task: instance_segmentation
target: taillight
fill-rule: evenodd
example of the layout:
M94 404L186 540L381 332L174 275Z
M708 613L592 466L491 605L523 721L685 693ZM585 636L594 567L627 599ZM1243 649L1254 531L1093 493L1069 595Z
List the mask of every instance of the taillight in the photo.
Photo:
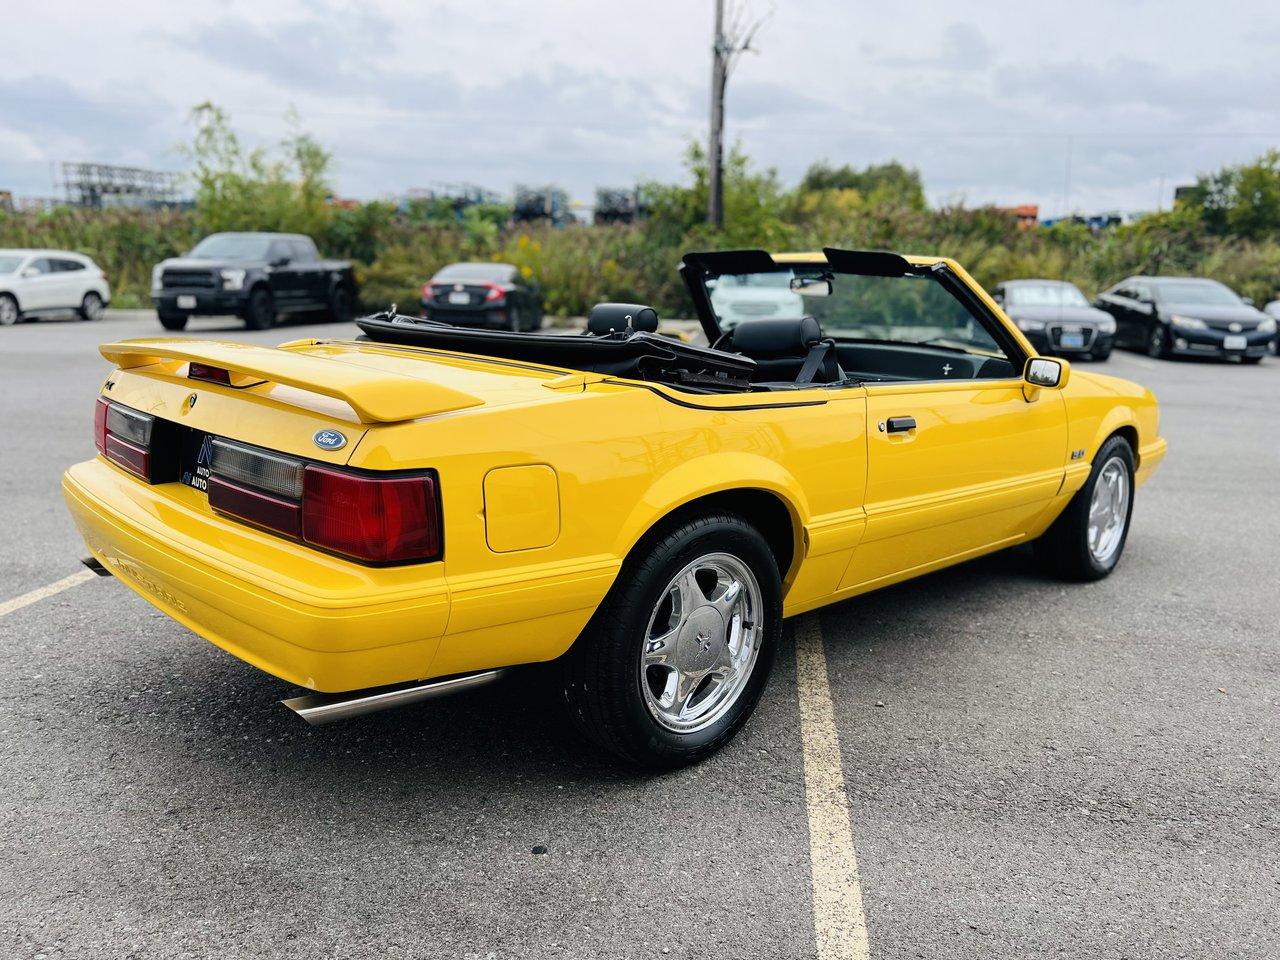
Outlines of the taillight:
M434 295L433 289L431 283L425 283L422 288L422 297L425 299L432 299Z
M439 554L438 510L434 476L429 475L377 478L309 464L304 471L303 538L308 543L368 562L391 563L434 558Z
M154 417L99 397L95 409L95 444L100 452L112 462L145 480L152 483L151 456L151 444L155 421Z
M484 298L485 302L492 302L500 300L505 296L505 290L501 286L494 284L486 284L488 290Z
M389 476L381 476L321 466L235 442L215 438L212 442L208 491L211 509L331 552L373 565L439 560L441 549L437 482L434 472Z

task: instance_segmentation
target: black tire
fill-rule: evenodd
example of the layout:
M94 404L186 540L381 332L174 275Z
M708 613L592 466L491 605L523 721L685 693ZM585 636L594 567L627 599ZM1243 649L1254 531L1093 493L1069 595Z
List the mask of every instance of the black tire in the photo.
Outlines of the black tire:
M1255 365L1261 362L1262 358L1261 356L1253 357L1244 356L1246 357L1241 357L1241 363L1248 365Z
M508 311L507 326L511 332L521 332L523 328L523 319L522 314L519 308L513 307Z
M327 316L331 322L337 322L346 323L352 321L353 311L353 299L351 291L348 287L340 285L334 288L330 295Z
M0 326L4 326L13 325L21 321L21 313L16 298L9 294L0 294Z
M1159 359L1168 358L1170 354L1169 334L1163 323L1156 322L1153 326L1147 337L1146 350L1148 356Z
M1104 362L1108 360L1112 352L1112 348L1108 347L1107 349L1092 351L1089 355L1091 360L1098 362Z
M1090 476L1050 528L1034 543L1035 555L1045 569L1065 579L1083 582L1101 580L1112 572L1122 556L1132 518L1135 487L1134 483L1135 463L1134 453L1126 438L1114 434L1103 444L1094 460ZM1103 472L1114 460L1123 466L1127 482L1127 499L1122 529L1112 555L1100 560L1089 547L1089 523L1094 491Z
M764 537L740 515L719 511L687 517L643 540L624 563L613 588L562 663L561 688L573 722L587 738L631 764L653 770L671 769L697 762L721 748L745 722L756 705L770 673L781 629L781 587L777 563ZM735 697L714 721L693 732L677 732L659 723L647 703L642 684L648 682L639 660L648 641L648 629L675 575L702 558L727 554L750 571L758 585L760 598L758 652Z
M78 314L82 320L92 322L101 320L105 309L105 305L100 295L93 291L85 293Z
M189 315L180 313L171 313L163 311L159 311L158 316L160 323L165 330L177 332L185 329L189 319Z
M247 329L254 330L263 330L268 329L274 325L276 320L276 313L273 296L267 288L259 286L251 291L245 310L245 324Z

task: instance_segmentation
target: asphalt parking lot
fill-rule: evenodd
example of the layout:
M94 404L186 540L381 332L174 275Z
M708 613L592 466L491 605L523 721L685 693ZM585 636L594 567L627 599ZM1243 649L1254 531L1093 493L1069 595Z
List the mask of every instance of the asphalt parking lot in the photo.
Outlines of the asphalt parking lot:
M297 691L200 641L112 579L91 579L0 615L0 957L807 957L832 948L813 903L832 866L810 852L815 799L794 652L787 646L754 721L724 752L694 769L649 780L620 769L570 736L533 676L468 695L332 726L309 729L275 702ZM1125 559L1106 582L1069 587L1034 573L1024 551L1011 551L831 608L794 625L825 657L870 957L1273 957L1280 954L1280 595L1275 582L1280 559L1280 359L1254 366L1160 361L1117 352L1101 370L1145 382L1159 394L1170 457L1139 497ZM0 329L0 525L0 605L77 573L82 548L60 499L60 471L91 454L92 399L107 368L94 349L102 340L162 334L147 317L115 315L100 323L50 322ZM323 324L247 335L230 321L204 320L187 332L270 343L353 331Z

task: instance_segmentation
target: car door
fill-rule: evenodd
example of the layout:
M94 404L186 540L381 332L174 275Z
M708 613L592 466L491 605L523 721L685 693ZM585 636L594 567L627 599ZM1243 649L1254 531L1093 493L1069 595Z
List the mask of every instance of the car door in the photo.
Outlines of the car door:
M1131 345L1140 347L1145 346L1150 338L1152 328L1159 321L1155 305L1156 295L1154 284L1140 282L1130 284L1131 298L1126 307L1131 317Z
M939 356L936 371L924 371L924 379L866 383L868 458L865 499L866 531L843 577L842 590L868 589L1022 540L1061 488L1067 457L1067 416L1060 390L1037 390L1029 401L1021 375L1026 356L996 318L979 305L963 307L973 316L968 336L982 352L976 358Z
M58 308L78 309L81 305L87 286L89 276L84 263L66 258L51 258L55 281L53 295L57 301L50 306Z
M293 251L286 240L276 239L269 245L267 257L270 271L270 284L277 310L284 312L296 310L306 300L305 282L299 265L295 260Z
M1102 294L1097 298L1096 305L1111 315L1116 322L1116 342L1123 346L1130 346L1144 342L1141 334L1135 332L1135 316L1130 308L1134 303L1132 289L1127 284L1121 284Z
M32 259L20 272L21 282L19 290L20 305L23 310L45 310L59 307L59 278L54 268L52 259L47 257L38 257Z

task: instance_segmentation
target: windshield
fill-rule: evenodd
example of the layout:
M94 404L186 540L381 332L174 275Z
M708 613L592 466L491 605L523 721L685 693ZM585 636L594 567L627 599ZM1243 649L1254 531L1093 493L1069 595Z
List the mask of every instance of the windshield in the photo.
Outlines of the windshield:
M438 281L476 281L505 282L511 279L514 268L506 264L478 263L460 263L449 265L443 268L433 278Z
M266 260L272 237L249 234L216 234L202 240L190 253L191 257L209 259L246 260Z
M1074 285L1065 283L1041 284L1026 284L1021 283L1007 285L1005 293L1005 301L1007 305L1029 307L1089 307L1089 301Z
M1186 281L1160 283L1159 291L1163 299L1171 303L1210 306L1239 306L1243 303L1236 294L1224 285L1210 281Z
M22 256L0 255L0 275L10 274L15 272L24 259Z
M715 292L726 286L780 287L791 291L795 301L787 306L793 316L810 315L817 319L825 336L844 341L885 341L946 347L987 357L1005 357L993 338L961 302L956 299L932 274L887 277L840 273L817 268L801 267L776 271L720 276L708 297L723 329L734 327L733 316L723 317L724 305L717 303ZM826 293L825 280L830 280L830 293ZM738 322L749 323L744 317Z

